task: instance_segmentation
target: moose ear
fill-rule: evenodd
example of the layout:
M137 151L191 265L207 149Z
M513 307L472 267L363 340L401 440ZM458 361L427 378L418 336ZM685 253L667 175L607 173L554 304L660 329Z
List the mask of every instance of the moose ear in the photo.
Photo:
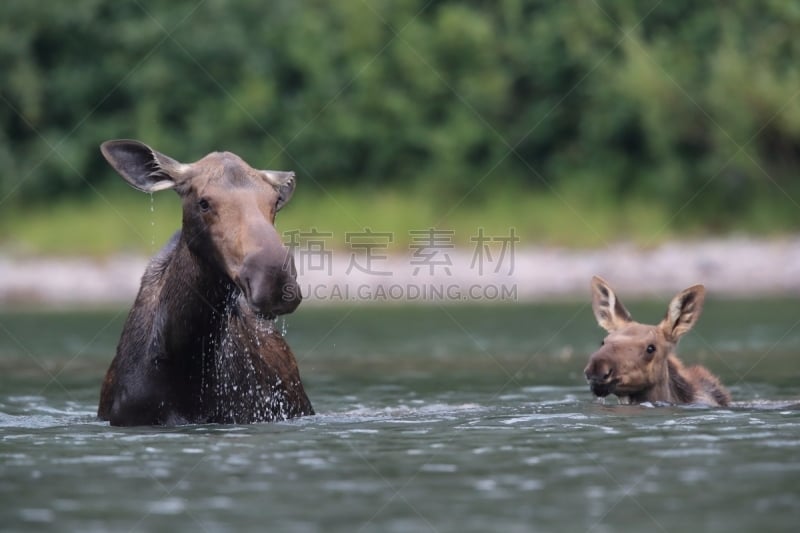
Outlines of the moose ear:
M270 183L275 187L279 194L279 197L276 206L276 212L280 210L290 199L293 195L296 184L295 176L294 172L287 172L268 170L261 171L269 183Z
M112 167L133 187L141 191L151 193L162 190L172 188L176 185L176 180L188 167L138 141L132 140L110 140L101 144L101 152Z
M695 285L683 291L674 297L670 303L665 317L661 322L660 327L667 338L675 342L692 328L698 319L702 311L705 297L705 289L703 285Z
M595 317L599 325L607 331L611 332L618 329L628 323L632 321L632 317L622 303L618 299L608 283L598 276L594 276L591 281L592 299L592 306Z

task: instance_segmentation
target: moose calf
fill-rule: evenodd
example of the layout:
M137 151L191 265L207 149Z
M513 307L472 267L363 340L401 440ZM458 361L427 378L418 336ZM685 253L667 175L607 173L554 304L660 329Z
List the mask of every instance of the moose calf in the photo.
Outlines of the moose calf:
M658 325L652 326L635 322L607 282L596 275L591 282L593 311L598 324L608 332L599 350L592 354L584 372L592 393L601 398L613 393L624 403L661 402L676 404L704 404L714 406L728 406L731 396L715 376L702 366L687 367L674 355L679 338L690 330L699 317L703 307L705 292L703 285L696 285L677 294L669 304L665 318Z

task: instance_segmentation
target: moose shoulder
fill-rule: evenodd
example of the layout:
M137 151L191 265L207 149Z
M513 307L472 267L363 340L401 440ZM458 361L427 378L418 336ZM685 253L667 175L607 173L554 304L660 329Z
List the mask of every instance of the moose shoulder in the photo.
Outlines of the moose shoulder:
M656 326L641 324L635 321L605 280L595 276L591 281L593 311L600 326L608 332L599 350L592 354L584 372L592 393L601 398L613 393L622 400L634 403L651 402L663 402L677 404L695 403L723 407L730 403L730 395L715 376L702 366L685 367L675 354L678 340L693 327L703 308L705 290L702 285L693 286L677 294L669 304L665 318Z
M275 214L289 201L295 186L294 173L253 169L234 153L213 153L192 164L182 164L137 141L117 140L103 143L100 150L114 169L134 188L149 193L173 188L182 199L183 226L151 261L144 273L138 295L124 326L116 352L102 386L98 416L114 425L144 425L198 423L247 423L291 418L314 413L302 385L294 355L271 322L275 316L294 312L301 300L293 259L274 227Z

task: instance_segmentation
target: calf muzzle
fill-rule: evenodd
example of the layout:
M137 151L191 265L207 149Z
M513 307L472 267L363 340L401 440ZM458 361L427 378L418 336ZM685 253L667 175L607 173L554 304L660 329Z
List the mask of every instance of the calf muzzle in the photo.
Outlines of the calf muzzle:
M592 393L599 397L604 397L613 393L615 381L614 370L613 366L603 358L592 356L587 366L584 371L585 376Z

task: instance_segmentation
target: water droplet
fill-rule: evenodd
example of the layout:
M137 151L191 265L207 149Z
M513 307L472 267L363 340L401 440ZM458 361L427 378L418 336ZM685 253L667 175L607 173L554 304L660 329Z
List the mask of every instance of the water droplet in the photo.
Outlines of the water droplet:
M153 193L150 193L150 201L151 223L151 250L155 248L155 221L154 214L155 210L154 201L154 197Z

